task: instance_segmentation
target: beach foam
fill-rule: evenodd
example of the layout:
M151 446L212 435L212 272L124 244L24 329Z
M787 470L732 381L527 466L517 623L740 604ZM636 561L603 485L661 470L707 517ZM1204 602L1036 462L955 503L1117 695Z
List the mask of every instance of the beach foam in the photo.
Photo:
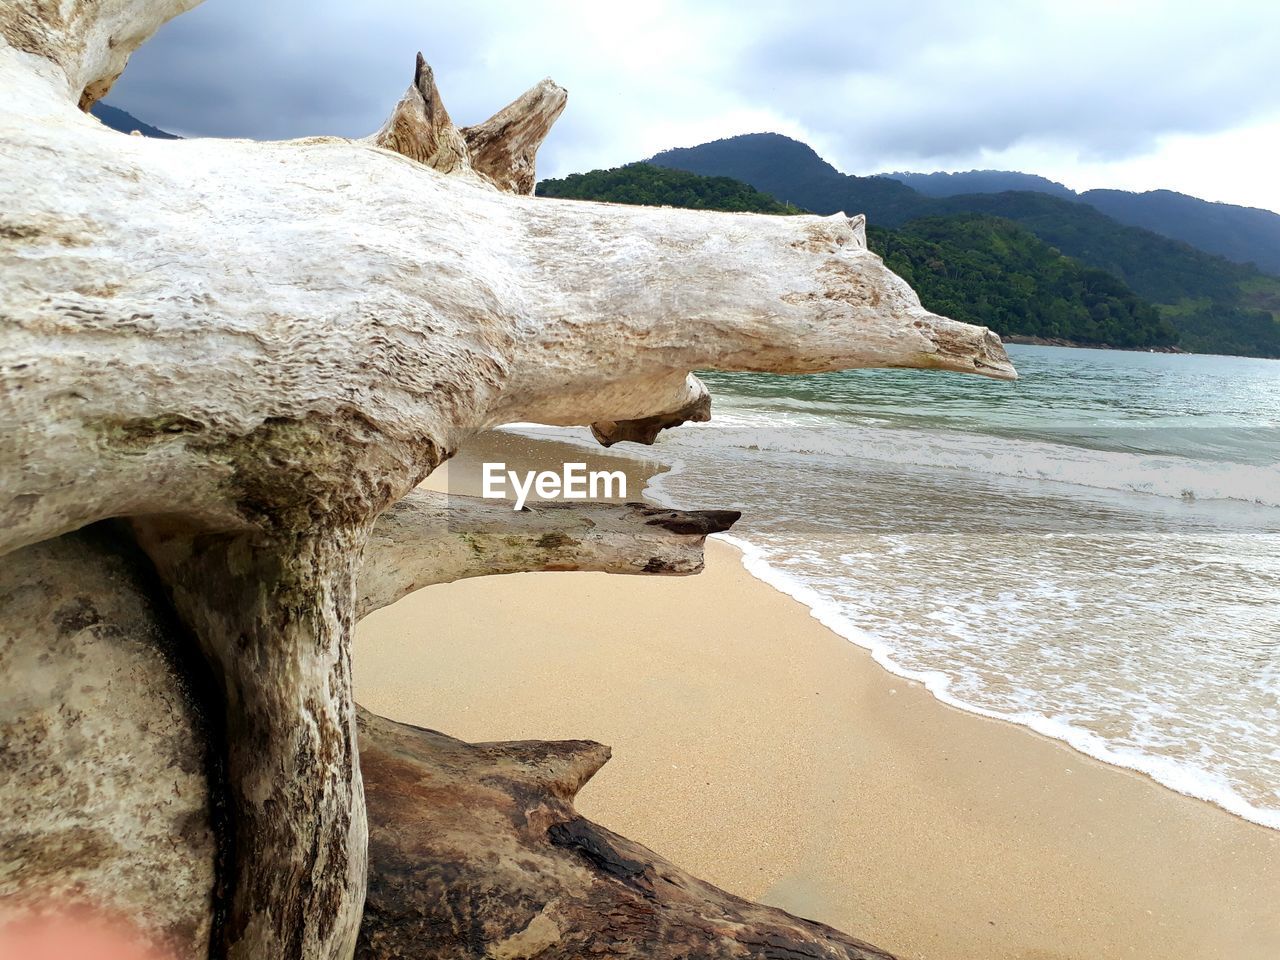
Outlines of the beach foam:
M921 683L939 700L970 712L1020 725L1264 826L1280 830L1280 555L1280 472L1267 459L1270 421L1260 422L1244 463L1219 458L1243 447L1235 435L1216 445L1207 438L1240 425L1187 426L1185 414L1125 408L1111 419L1125 426L1146 417L1150 425L1136 438L1115 430L1062 429L1051 416L1036 429L1025 416L1011 436L1003 419L969 406L980 429L961 430L913 411L911 421L853 403L778 397L778 383L740 378L719 386L714 421L666 433L643 456L671 466L651 480L645 495L667 505L735 507L745 512L732 537L750 574L802 602L826 627L867 650L891 673ZM591 446L586 432L526 428L522 431ZM1280 410L1255 383L1250 389L1260 410ZM1196 386L1212 404L1214 385L1197 374ZM1124 361L1111 361L1123 382Z

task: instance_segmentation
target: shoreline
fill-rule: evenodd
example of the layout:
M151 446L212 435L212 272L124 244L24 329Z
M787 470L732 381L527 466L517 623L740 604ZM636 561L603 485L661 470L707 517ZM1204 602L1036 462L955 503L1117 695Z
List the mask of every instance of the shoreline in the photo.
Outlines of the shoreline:
M1034 336L1012 334L1010 335L1001 335L1002 342L1006 344L1062 347L1076 349L1114 350L1124 352L1157 353L1179 355L1197 355L1176 346L1142 347L1129 347L1114 345L1085 343L1058 338L1049 338Z
M898 664L883 647L857 639L860 629L831 608L831 604L814 594L811 589L773 567L755 545L729 534L718 534L715 538L733 547L744 570L758 581L804 606L813 619L844 640L870 655L879 667L891 676L922 687L939 703L959 712L1005 724L1069 748L1083 757L1110 767L1135 773L1180 796L1207 804L1247 823L1280 832L1280 812L1255 806L1228 789L1223 796L1199 784L1182 789L1166 781L1177 777L1170 775L1163 777L1152 769L1160 766L1156 759L1140 753L1130 757L1122 755L1087 731L1054 722L1038 714L1025 721L966 702L949 694L947 679L938 674L924 675ZM1100 741L1087 747L1078 742L1090 738Z
M922 686L940 703L964 713L1004 723L1067 746L1079 754L1112 767L1134 772L1177 794L1209 804L1249 823L1280 832L1280 810L1257 806L1231 788L1205 779L1202 771L1187 770L1172 761L1138 751L1121 752L1090 731L1035 714L1021 719L973 704L949 693L950 680L938 672L918 672L898 663L887 649L837 610L837 606L768 561L765 550L733 533L714 535L714 539L733 545L746 572L758 581L803 605L811 617L841 638L870 654L880 668L893 676ZM680 508L666 493L664 478L683 472L686 466L681 460L656 462L648 457L647 464L652 470L641 492L647 499L668 507ZM566 441L543 437L547 441L591 451L587 439Z
M948 706L917 683L885 671L869 651L828 629L801 603L750 574L730 545L711 541L706 572L696 578L628 578L591 574L526 574L432 587L368 618L357 631L357 699L378 712L473 740L584 736L613 744L615 758L581 793L579 810L726 889L829 923L907 957L1064 959L1106 956L1270 958L1280 937L1280 835L1162 786L1144 775L1103 763L1021 725ZM505 435L506 460L572 455L648 478L661 465ZM470 448L451 465L454 490L468 486Z

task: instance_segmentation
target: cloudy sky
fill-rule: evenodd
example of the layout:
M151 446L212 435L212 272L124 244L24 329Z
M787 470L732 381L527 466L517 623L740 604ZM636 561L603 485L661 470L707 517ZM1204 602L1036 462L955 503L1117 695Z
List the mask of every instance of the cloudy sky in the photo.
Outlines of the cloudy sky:
M659 150L747 132L778 131L805 141L843 171L1011 169L1047 175L1074 188L1174 189L1210 199L1280 210L1280 2L1273 0L921 0L771 3L736 0L624 3L579 0L451 3L416 0L211 0L168 25L138 53L107 100L158 126L185 134L279 138L325 133L360 137L377 128L410 80L419 48L433 66L447 107L458 124L477 123L547 74L570 90L569 106L540 155L540 175L553 176L641 159Z

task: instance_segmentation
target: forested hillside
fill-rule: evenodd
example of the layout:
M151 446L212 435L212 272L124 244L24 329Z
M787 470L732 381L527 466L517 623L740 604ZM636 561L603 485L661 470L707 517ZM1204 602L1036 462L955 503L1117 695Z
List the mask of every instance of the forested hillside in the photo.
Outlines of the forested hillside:
M643 163L636 163L618 168L571 175L565 178L543 180L537 184L536 195L572 199L585 199L617 203L776 214L799 213L798 207L783 203L741 181L725 177L708 177Z
M1109 273L1080 265L1010 221L972 214L916 219L898 229L870 228L870 247L883 256L888 266L911 283L928 309L960 320L987 325L1002 335L1018 335L1118 347L1154 347L1174 345L1178 334L1154 307Z
M1158 306L1166 320L1179 331L1177 345L1189 351L1271 357L1280 357L1280 280L1246 265L1233 263L1139 228L1121 225L1089 206L1035 193L1008 193L996 195L972 195L934 200L941 214L977 213L1014 220L1050 245L1090 267L1103 270L1124 281L1137 294Z
M1051 247L1090 268L1105 271L1160 308L1162 316L1178 330L1178 346L1194 351L1280 357L1280 279L1144 229L1124 225L1085 203L1037 192L1014 192L928 197L888 177L859 177L842 174L805 145L776 134L753 134L660 153L651 162L708 175L737 176L763 191L817 213L864 212L873 226L897 228L919 218L971 214L1017 222Z
M726 176L741 180L774 197L813 212L827 214L839 211L866 213L870 222L885 226L892 226L928 212L929 199L899 181L882 176L862 177L843 174L824 160L810 146L778 134L765 133L744 135L688 148L672 149L655 155L649 162L655 165L688 171L705 176Z
M1121 223L1144 228L1170 238L1179 239L1205 251L1217 254L1239 263L1252 263L1274 276L1280 276L1280 215L1269 210L1212 202L1168 190L1156 190L1140 193L1117 190L1094 189L1080 194L1080 199Z
M975 170L955 173L919 173L897 172L884 175L906 184L925 196L936 197L1015 191L1036 192L1087 204L1121 224L1139 227L1240 264L1251 264L1274 276L1280 276L1280 214L1268 210L1206 200L1165 189L1136 192L1114 189L1094 189L1078 193L1055 181L1037 175L995 170Z

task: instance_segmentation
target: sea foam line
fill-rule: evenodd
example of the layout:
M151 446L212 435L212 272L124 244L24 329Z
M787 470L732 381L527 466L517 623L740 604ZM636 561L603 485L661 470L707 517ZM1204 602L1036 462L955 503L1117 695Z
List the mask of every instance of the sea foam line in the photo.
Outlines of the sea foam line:
M1030 711L1013 714L992 710L967 702L950 693L951 678L939 671L915 671L896 662L886 642L853 623L840 611L836 603L794 577L769 563L767 551L752 542L729 534L713 534L716 538L738 549L743 567L750 575L807 607L812 617L839 636L868 651L876 662L890 674L922 685L936 700L964 712L1016 725L1066 744L1082 754L1106 764L1139 772L1176 793L1208 802L1246 821L1280 831L1280 811L1254 805L1211 774L1179 762L1133 750L1113 747L1097 734ZM655 503L674 509L681 508L665 490L665 481L687 471L684 459L662 457L647 452L642 459L663 461L669 469L650 477L642 493ZM533 438L554 439L585 447L596 446L589 437L533 424L510 424L505 428Z

